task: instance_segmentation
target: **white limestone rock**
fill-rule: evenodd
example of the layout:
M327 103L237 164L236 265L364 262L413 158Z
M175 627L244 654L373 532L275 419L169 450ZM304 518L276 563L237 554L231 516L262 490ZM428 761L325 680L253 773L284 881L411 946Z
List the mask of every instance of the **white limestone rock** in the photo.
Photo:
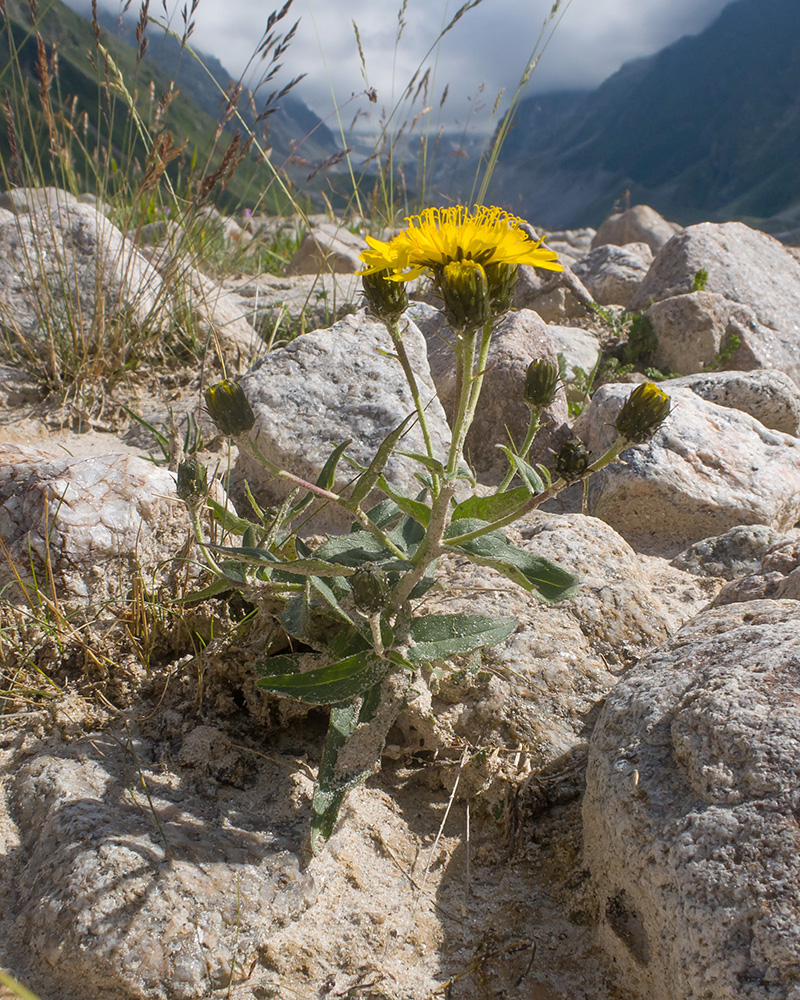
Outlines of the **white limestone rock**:
M733 528L721 535L700 540L673 558L672 565L694 575L718 577L730 581L748 574L756 573L760 570L762 557L772 546L785 537L778 532L763 525L741 525Z
M455 746L466 744L494 748L523 745L535 770L585 745L596 703L614 685L617 672L664 641L669 633L667 612L628 544L613 529L596 518L579 515L555 515L536 512L505 532L515 544L576 574L582 583L571 599L547 607L491 569L449 559L444 568L444 597L432 594L425 606L433 612L448 613L462 612L516 618L520 624L514 634L482 657L483 669L449 669L428 693L421 681L415 688L421 693L399 720L409 746L446 755ZM508 795L509 761L501 757L468 765L460 775L467 795L482 793L475 806L493 807Z
M800 433L800 388L787 374L777 370L741 371L722 371L691 375L664 381L660 385L668 394L677 388L688 388L702 398L720 405L734 408L751 415L766 427L797 437Z
M364 267L359 254L368 247L362 236L352 233L340 223L326 221L316 225L305 235L301 244L288 266L287 275L317 275L320 271L334 273L353 273Z
M797 356L800 343L800 264L779 241L768 235L737 222L721 224L705 223L690 227L675 237L659 251L644 282L630 303L632 309L647 310L651 303L691 292L696 274L701 270L708 272L704 291L721 295L732 303L748 308L753 313L753 321L731 314L731 320L737 320L745 337L748 324L755 324L753 333L756 343L751 352L757 355L747 364L734 364L733 367L774 367L783 369L798 382L800 369L796 360L788 367ZM771 364L760 355L770 352L769 337L775 340ZM677 370L688 375L687 369L677 366ZM759 326L772 332L766 336Z
M581 327L561 326L553 324L548 324L548 331L553 342L556 353L563 354L568 374L574 368L579 367L588 375L595 367L599 359L601 351L601 345L599 337L590 330Z
M793 527L800 516L800 439L767 428L749 414L709 402L684 387L671 390L672 413L650 442L624 450L622 460L590 479L590 510L618 529L627 539L645 547L671 548L673 554L691 543L743 524L763 524L780 531ZM632 389L628 384L608 384L601 387L574 426L575 432L586 444L594 460L615 441L614 421Z
M603 222L592 240L591 245L592 249L609 244L623 246L630 243L646 243L650 248L655 253L679 231L680 227L664 219L658 212L646 205L637 205L622 212L612 214Z
M52 186L46 186L41 188L19 187L0 192L0 208L16 215L32 212L49 211L55 209L77 205L80 201L71 192Z
M47 590L49 583L45 566L49 560L59 600L95 606L106 601L127 601L134 577L140 575L151 587L154 580L168 577L171 561L188 539L188 524L184 505L176 499L175 475L142 459L117 453L84 457L55 456L26 446L0 445L0 535L9 555L0 562L0 587L7 587L7 596L16 592L14 566L24 580L30 580L32 560L40 586Z
M592 311L593 296L580 279L571 269L569 261L565 258L562 262L564 271L543 271L527 265L519 265L513 303L515 310L531 309L536 311L545 322L567 325L570 320L589 315Z
M14 894L23 902L16 918L25 925L28 957L37 979L83 995L136 997L140 1000L197 1000L229 985L276 932L304 912L315 899L314 879L298 869L297 848L302 838L303 817L285 825L283 835L263 830L263 816L240 797L239 808L229 813L216 787L231 776L221 773L208 751L197 778L206 795L195 794L191 760L184 759L183 781L163 769L151 744L122 733L121 737L103 735L58 754L40 753L18 767L12 789L12 814L20 832L27 862ZM274 783L287 782L285 770L272 775ZM146 781L147 794L132 791Z
M652 304L646 314L652 326L656 342L653 362L664 370L688 374L723 368L729 370L775 369L786 373L796 382L800 382L800 365L797 334L794 330L774 329L761 323L752 308L734 301L719 292L696 291L674 295Z
M224 288L235 296L249 322L259 330L265 341L278 343L285 338L288 329L292 334L322 328L355 311L363 299L361 278L353 273L339 274L322 273L279 276L268 274L225 279L223 283Z
M51 336L85 344L87 350L93 345L101 346L106 327L117 321L149 330L160 329L164 321L162 310L165 300L161 278L153 267L124 238L121 232L93 207L59 200L42 209L0 220L0 324L12 338L23 338L32 344L43 343Z
M800 601L800 538L796 529L789 536L774 542L762 556L759 567L725 585L717 596L714 603L718 606L738 602L766 599L783 599Z
M571 265L573 272L584 284L599 304L627 306L644 279L653 260L653 253L647 243L641 242L621 246L606 244L596 247Z
M800 751L800 714L796 695L800 679L800 604L794 601L757 601L704 611L622 679L608 697L591 739L583 813L585 858L598 899L601 939L624 987L643 1000L772 1000L800 995L800 911L797 894L800 860L796 847Z
M244 376L240 383L256 415L256 423L249 435L267 460L313 484L333 449L345 440L352 440L347 454L366 467L387 435L416 409L398 360L390 356L393 346L385 327L362 312L343 319L329 328L302 335L285 347L269 353ZM449 428L430 375L423 336L410 321L403 340L419 385L436 457L445 458L449 445ZM256 495L268 503L279 502L287 492L286 484L273 477L242 444L236 468L237 475L247 480ZM422 488L414 474L424 469L417 461L394 454L385 470L388 481L407 495L416 496ZM310 531L346 530L351 520L329 503L312 523ZM412 423L402 441L402 451L425 453L424 441L417 421ZM334 490L342 489L354 476L353 470L341 462Z

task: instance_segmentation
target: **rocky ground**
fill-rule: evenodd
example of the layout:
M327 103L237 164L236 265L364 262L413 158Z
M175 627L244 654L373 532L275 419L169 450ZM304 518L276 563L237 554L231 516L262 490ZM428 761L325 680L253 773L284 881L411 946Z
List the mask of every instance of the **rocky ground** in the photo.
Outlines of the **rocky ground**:
M577 365L587 372L620 333L586 308L593 299L615 309L639 300L655 331L649 360L684 376L664 385L676 404L664 430L594 482L587 498L569 494L510 529L513 541L581 576L576 597L544 608L493 571L452 561L426 609L514 615L520 628L479 663L455 660L449 672L424 671L387 744L382 773L351 793L326 854L309 861L303 847L326 716L256 690L252 665L281 638L268 606L253 619L242 600L174 601L202 585L170 466L190 436L210 470L241 469L265 503L280 498L218 435L199 404L202 387L225 369L239 375L256 410L259 447L309 476L343 435L369 451L409 408L374 323L359 308L353 275L360 241L337 227L316 227L287 276L189 280L195 310L218 347L208 370L172 365L53 403L19 361L0 370L0 532L6 552L0 646L4 701L0 702L0 964L48 1000L180 1000L203 997L506 1000L798 999L800 991L796 882L800 559L800 393L796 381L800 264L774 240L736 224L680 230L638 208L592 249L592 232L553 234L552 243L573 267L554 281L523 274L517 306L495 337L485 409L469 448L482 483L499 481L492 443L525 423L518 384L530 357L562 354L578 395ZM420 291L405 338L422 386L431 394L431 427L445 441L452 382L439 314ZM554 404L537 460L575 431L599 453L627 386L613 382L596 393L575 423L563 394ZM303 336L250 364L277 312L309 309L328 310ZM62 246L77 225L85 247L102 245L104 227L82 209L63 211ZM155 289L166 267L157 244L137 259L136 281ZM4 308L25 315L13 281L0 294ZM0 239L12 239L18 205L0 220ZM131 410L164 435L169 455ZM40 586L21 591L13 568ZM397 485L410 474L401 462L391 472ZM691 290L702 266L706 287Z

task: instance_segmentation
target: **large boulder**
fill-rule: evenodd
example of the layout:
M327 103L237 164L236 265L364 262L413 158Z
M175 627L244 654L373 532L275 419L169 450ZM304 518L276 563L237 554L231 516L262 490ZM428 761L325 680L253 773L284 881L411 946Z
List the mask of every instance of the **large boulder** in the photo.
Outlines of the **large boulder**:
M183 504L177 501L174 474L140 458L114 453L83 457L55 456L26 446L0 445L0 535L6 552L0 566L0 586L10 595L18 576L30 584L32 571L46 592L53 582L58 602L98 605L109 601L126 602L136 576L150 589L155 581L166 581L172 560L188 539L188 522Z
M268 353L240 381L256 416L256 423L248 437L269 461L313 484L333 449L346 440L352 441L347 453L359 464L367 466L388 434L416 409L399 362L392 355L392 342L384 326L362 312L348 317L328 328L299 336L285 347ZM449 442L449 428L430 375L423 336L412 322L408 322L403 341L419 386L436 457L446 458ZM262 466L245 445L240 447L236 472L266 504L280 502L289 490L287 485ZM416 460L394 454L385 469L387 479L402 492L415 497L422 488L414 475L424 469ZM330 503L314 520L310 530L344 530L351 521ZM418 421L413 421L403 439L402 451L425 453L425 445ZM342 489L354 476L353 470L341 462L334 489Z
M786 373L800 383L800 362L797 349L797 334L794 330L774 329L759 321L753 309L716 292L698 290L668 297L652 304L646 314L651 324L656 342L653 358L655 364L664 370L688 374L723 368L733 370L776 369Z
M787 374L777 370L743 371L722 371L690 375L664 381L660 386L669 393L677 388L689 388L697 395L709 401L746 412L761 422L764 426L796 437L800 435L800 388Z
M692 292L698 272L706 272L705 291L722 296L734 306L740 306L751 312L743 317L733 308L728 316L709 319L708 325L711 331L724 323L725 329L735 320L737 324L728 333L747 340L747 326L755 326L752 332L755 342L749 353L754 357L735 363L731 367L781 367L797 381L800 375L796 360L791 370L782 363L797 357L800 340L800 262L775 238L737 222L721 224L704 223L690 227L670 240L658 253L644 282L630 303L630 309L645 310L653 303ZM692 334L685 322L684 340ZM718 315L723 306L718 303L712 307ZM688 374L687 369L677 364L676 371ZM773 356L769 364L770 339Z
M767 428L747 413L707 401L685 387L670 390L673 407L669 417L650 442L624 450L619 463L609 466L590 480L590 510L611 524L629 540L646 547L659 546L674 553L697 540L719 534L740 524L763 524L780 531L792 527L800 516L800 439ZM583 439L595 460L615 441L614 421L632 389L628 384L608 384L601 387L575 425L575 432Z
M107 349L107 340L120 323L153 333L163 327L165 294L159 274L105 216L91 206L47 199L44 208L0 220L0 325L12 339L34 355L46 345L65 344L64 351L92 352Z
M300 871L296 854L286 850L301 838L301 820L283 823L282 835L263 831L263 813L250 815L243 795L234 816L218 812L218 788L242 782L247 764L223 736L200 728L182 741L180 773L165 780L151 743L122 734L96 736L70 751L35 755L17 769L12 791L12 815L20 831L26 863L15 893L26 900L16 917L23 926L33 977L72 993L157 1000L187 1000L209 996L209 990L224 989L281 927L296 919L314 902L315 879ZM272 778L276 787L286 781L285 772L275 766ZM130 767L148 790L133 791ZM195 780L203 784L206 796L195 795Z
M223 285L239 304L243 313L260 332L264 340L270 344L279 343L297 334L328 326L350 313L354 312L363 299L361 278L352 273L334 274L322 271L317 273L281 276L266 273L225 279Z
M609 244L623 246L629 243L646 243L654 253L670 240L680 228L676 224L668 222L658 212L646 205L637 205L622 212L612 214L603 222L592 240L591 245L592 249Z
M796 601L758 601L710 610L698 616L621 680L608 697L591 740L583 813L585 859L597 895L601 939L625 987L642 1000L773 1000L800 996L800 929L798 829L798 788L800 784L800 715L797 692L800 681L800 604Z
M307 232L287 269L287 275L316 274L321 272L344 273L354 273L363 267L360 255L367 245L362 237L352 233L340 223L326 222L314 226Z
M599 304L627 306L642 283L653 260L653 252L646 243L631 243L624 246L606 244L597 247L571 265L573 273L580 279Z
M535 512L507 533L522 549L550 560L579 577L580 587L575 596L554 606L543 605L520 588L500 586L495 570L451 560L443 573L444 595L430 599L431 611L515 617L520 624L514 634L483 659L493 665L491 670L459 669L445 673L427 689L422 681L415 687L421 694L399 721L407 743L416 750L444 757L465 743L491 748L522 744L536 770L585 746L596 703L615 683L614 672L627 666L668 638L669 616L632 549L613 529L596 518L579 515L555 515ZM468 794L481 793L483 809L501 804L514 773L502 755L486 761L485 755L460 773Z
M732 581L748 574L759 573L762 558L773 545L785 539L784 535L763 525L743 525L732 528L721 535L707 538L694 543L685 550L674 557L671 565L698 576L710 576Z
M766 599L787 599L800 601L800 539L796 530L787 536L777 540L763 553L759 566L753 569L745 575L733 580L722 588L715 600L715 604L719 606L736 602Z

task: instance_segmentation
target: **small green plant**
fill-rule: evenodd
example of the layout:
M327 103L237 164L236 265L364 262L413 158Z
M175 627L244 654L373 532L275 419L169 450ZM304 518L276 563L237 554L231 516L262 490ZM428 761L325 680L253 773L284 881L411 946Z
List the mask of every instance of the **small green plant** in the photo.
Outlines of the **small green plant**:
M691 291L694 292L700 291L705 289L708 279L708 274L707 270L701 268L695 273Z
M509 464L508 474L492 496L469 495L456 502L456 491L476 483L463 458L464 441L477 412L492 334L497 320L510 308L518 263L560 270L556 255L529 238L516 219L497 209L427 209L389 243L371 239L364 254L363 286L372 311L383 320L414 403L414 411L388 435L367 467L357 467L349 487L334 492L337 464L346 458L347 441L333 451L315 484L308 483L268 461L248 434L256 419L240 386L226 380L206 391L207 406L218 427L293 488L279 510L258 522L233 517L212 501L207 501L226 529L242 537L240 546L208 546L203 539L198 514L206 494L203 474L192 464L180 481L198 543L216 577L216 592L232 585L285 602L280 621L292 642L304 647L267 657L261 664L260 687L310 704L330 706L330 721L313 798L310 848L318 853L331 834L346 792L377 770L387 734L405 703L414 675L421 667L497 644L515 631L516 620L476 614L418 614L416 604L436 582L437 563L445 553L454 553L478 565L491 567L546 603L562 600L577 589L578 579L555 564L513 545L502 530L574 482L581 481L616 460L623 448L648 439L669 412L669 397L650 382L633 391L617 421L618 437L609 450L592 464L581 442L573 440L557 455L554 479L545 468L531 466L526 458L544 409L557 389L558 371L552 362L534 361L520 390L530 409L530 428L520 451L501 445ZM422 273L430 274L452 329L458 391L449 452L435 455L422 395L404 346L402 315L407 303L404 282ZM292 533L292 525L318 498L346 510L353 523L350 534L329 537L313 550ZM385 466L411 421L419 421L425 452L406 454L418 463L421 491L414 497L396 491L384 476ZM376 504L369 503L376 489L384 498Z
M719 350L715 355L714 361L705 364L705 370L710 371L717 371L723 369L737 351L741 345L741 339L737 333L731 332L726 336L722 342Z

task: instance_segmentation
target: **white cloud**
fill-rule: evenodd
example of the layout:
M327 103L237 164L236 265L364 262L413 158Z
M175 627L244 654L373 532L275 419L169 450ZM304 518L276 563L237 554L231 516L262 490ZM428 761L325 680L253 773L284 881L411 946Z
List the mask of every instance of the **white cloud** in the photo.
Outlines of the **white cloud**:
M334 100L342 107L342 120L347 126L359 109L377 116L390 110L463 0L408 0L398 41L400 0L390 7L384 0L296 0L281 25L286 29L299 17L301 22L296 36L283 58L282 82L305 71L307 75L297 92L322 118L333 114ZM627 60L652 53L681 36L703 30L716 16L729 0L562 0L557 26L530 83L529 92L595 87ZM515 90L554 0L483 0L448 31L421 70L430 69L429 103L436 107L446 86L450 87L444 110L431 112L435 120L486 120L498 94L504 89L507 97ZM273 3L255 5L252 0L200 0L195 17L194 47L217 56L233 75L240 74L261 36ZM366 88L352 22L358 25L369 83L378 93L378 104L370 104L362 94ZM112 9L119 9L116 0L100 0ZM69 0L75 7L89 0ZM153 4L152 13L159 14L160 5Z

